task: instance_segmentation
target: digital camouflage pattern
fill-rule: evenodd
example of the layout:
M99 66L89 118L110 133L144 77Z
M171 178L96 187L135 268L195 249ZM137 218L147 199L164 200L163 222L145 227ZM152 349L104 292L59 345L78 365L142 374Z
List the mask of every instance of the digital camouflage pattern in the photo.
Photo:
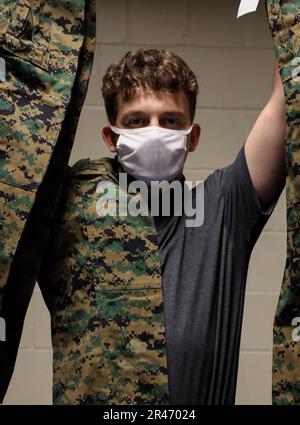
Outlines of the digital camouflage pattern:
M169 400L163 300L159 252L154 221L150 213L146 216L119 215L119 205L138 201L138 192L128 194L128 200L123 200L122 194L127 193L127 188L120 188L118 172L124 172L116 157L96 160L83 159L71 167L58 210L56 222L38 281L51 314L54 376L53 404L168 404ZM99 185L111 183L108 194L99 192Z
M0 0L0 56L6 60L7 80L0 83L0 230L0 288L5 286L13 258L25 224L27 220L36 197L36 193L44 177L60 133L69 103L86 34L88 38L85 48L90 52L86 56L81 79L83 84L80 95L84 94L85 82L89 75L93 50L95 21L94 0L64 0L60 1L38 0ZM68 142L65 149L70 150Z
M273 333L273 387L272 392L273 404L300 404L300 341L295 341L292 334L295 327L292 323L293 319L300 316L300 76L300 0L266 0L267 15L275 47L275 53L278 58L279 68L284 87L286 99L286 184L287 216L287 256L280 295L275 315Z
M83 103L86 95L92 67L96 40L96 19L95 0L62 0L58 1L38 0L24 0L14 1L0 0L0 57L5 58L7 70L6 81L0 83L0 289L0 316L6 321L6 342L0 342L0 403L4 397L13 372L25 315L46 249L68 167L68 163Z

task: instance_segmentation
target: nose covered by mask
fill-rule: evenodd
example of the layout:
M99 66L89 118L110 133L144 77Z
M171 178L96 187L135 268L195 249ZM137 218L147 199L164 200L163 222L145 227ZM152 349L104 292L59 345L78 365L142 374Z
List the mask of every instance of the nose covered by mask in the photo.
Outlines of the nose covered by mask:
M191 131L193 126L186 130L176 130L153 126L130 129L123 129L111 126L112 131L120 135L117 142L116 147L118 154L118 159L125 171L137 179L145 181L149 186L153 180L161 181L164 180L171 181L182 172L187 151L187 136Z

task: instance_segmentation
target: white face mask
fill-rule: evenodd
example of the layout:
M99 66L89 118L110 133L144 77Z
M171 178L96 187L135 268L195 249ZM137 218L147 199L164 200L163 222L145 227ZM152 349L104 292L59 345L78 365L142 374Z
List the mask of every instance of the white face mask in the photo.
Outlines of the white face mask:
M187 135L191 132L193 125L187 130L176 130L164 128L156 126L149 126L140 128L128 129L123 129L111 126L112 131L120 135L117 142L116 146L118 154L118 159L125 171L133 176L137 179L142 180L150 185L152 180L164 180L171 181L182 172L187 151Z

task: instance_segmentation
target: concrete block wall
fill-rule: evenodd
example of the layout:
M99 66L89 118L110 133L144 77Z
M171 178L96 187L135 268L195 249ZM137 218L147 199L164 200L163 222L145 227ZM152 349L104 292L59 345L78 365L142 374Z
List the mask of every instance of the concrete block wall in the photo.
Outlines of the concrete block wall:
M214 169L226 166L233 161L270 94L274 54L263 1L259 5L258 11L236 20L239 0L97 0L97 46L94 66L87 98L83 109L71 159L71 164L83 157L94 158L111 155L101 139L101 129L106 119L101 93L101 80L109 64L127 52L142 47L170 48L182 56L195 72L201 84L196 119L202 127L201 139L197 150L189 155L186 164L185 173L187 180L204 180ZM271 368L272 322L283 273L286 254L285 195L284 191L276 208L255 247L250 261L243 327L236 403L241 404L271 404ZM25 326L15 371L5 402L7 404L51 404L51 348L49 316L37 287L27 313Z

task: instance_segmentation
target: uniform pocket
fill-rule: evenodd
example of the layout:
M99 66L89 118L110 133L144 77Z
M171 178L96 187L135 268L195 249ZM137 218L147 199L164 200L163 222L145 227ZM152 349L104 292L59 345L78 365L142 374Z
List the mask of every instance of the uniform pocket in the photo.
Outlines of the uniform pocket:
M160 265L159 252L153 240L154 235L149 234L143 229L137 236L134 230L127 223L122 226L103 226L98 228L96 237L98 242L96 250L93 250L93 279L98 290L122 290L153 289L161 287L160 274ZM89 236L97 229L88 227Z
M0 17L0 47L12 54L22 59L30 62L48 71L48 65L50 58L50 46L52 35L52 8L49 2L42 0L33 7L31 0L19 0L17 1L7 2L2 11Z
M119 215L119 201L112 199L110 203L110 214L103 214L103 203L101 196L97 200L96 193L86 210L87 231L93 265L93 280L98 290L126 290L149 289L161 288L161 275L159 251L157 241L156 230L152 216L133 216L129 214L124 217Z

